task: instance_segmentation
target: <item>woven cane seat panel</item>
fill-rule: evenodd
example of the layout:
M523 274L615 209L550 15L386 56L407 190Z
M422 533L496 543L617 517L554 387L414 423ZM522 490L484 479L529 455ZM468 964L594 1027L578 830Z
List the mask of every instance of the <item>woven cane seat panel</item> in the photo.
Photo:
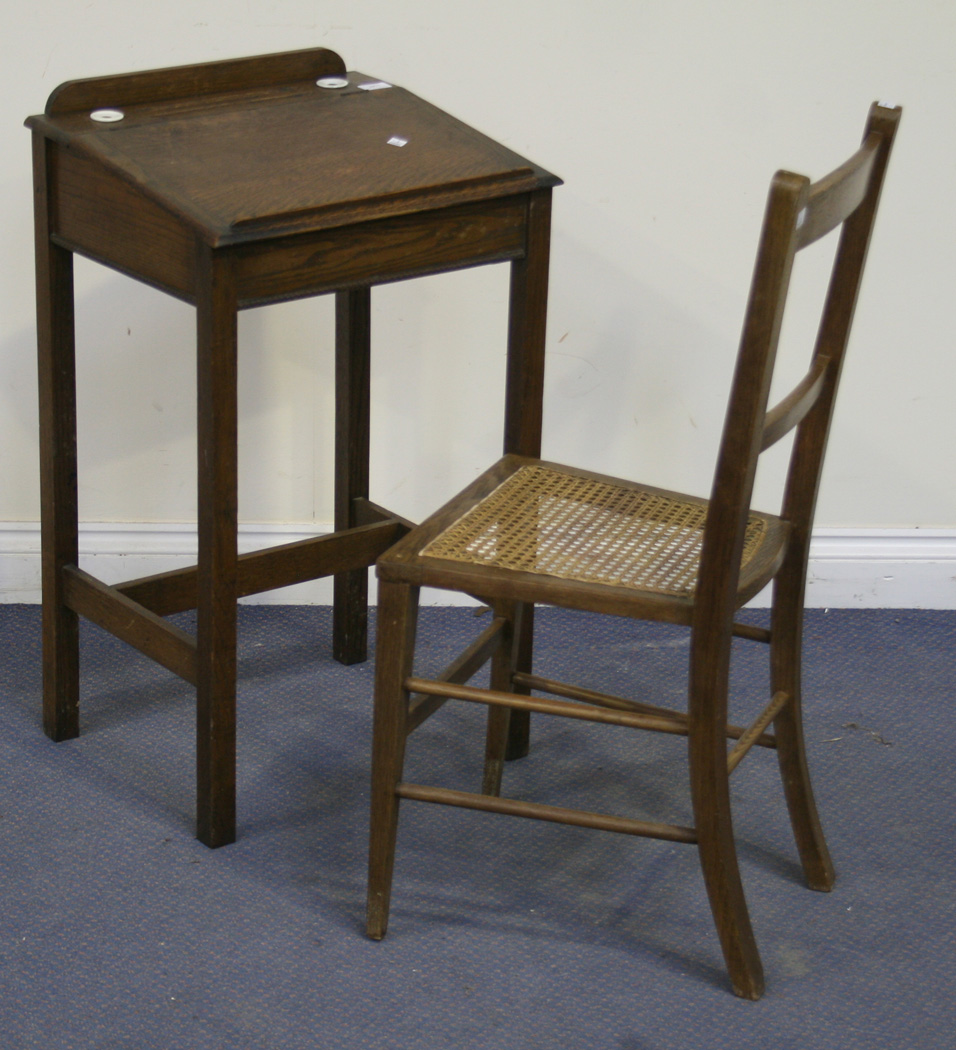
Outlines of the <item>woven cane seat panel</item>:
M687 595L695 590L707 505L563 473L544 466L525 466L514 473L472 509L423 548L423 556L547 575L580 582L602 583L676 596ZM745 566L759 547L766 530L766 520L755 515L748 520L743 560Z

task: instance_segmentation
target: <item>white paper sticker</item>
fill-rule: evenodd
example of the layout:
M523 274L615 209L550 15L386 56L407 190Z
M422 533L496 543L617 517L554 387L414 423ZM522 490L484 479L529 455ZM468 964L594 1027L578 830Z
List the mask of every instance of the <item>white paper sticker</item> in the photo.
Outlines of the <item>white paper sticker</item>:
M367 91L372 91L384 89L393 87L392 85L383 81L373 81L369 82L361 83L357 85L360 89Z
M398 147L404 147L409 141L405 138L397 135L392 137L387 140L388 144Z
M90 119L97 122L110 123L120 121L124 119L124 112L114 109L98 109L90 112Z

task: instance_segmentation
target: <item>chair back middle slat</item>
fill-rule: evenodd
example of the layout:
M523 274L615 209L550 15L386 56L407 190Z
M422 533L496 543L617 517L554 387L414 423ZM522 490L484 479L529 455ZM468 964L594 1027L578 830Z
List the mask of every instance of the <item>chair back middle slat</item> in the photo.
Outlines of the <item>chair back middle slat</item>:
M760 452L764 451L781 439L795 426L799 424L816 402L824 388L824 381L830 358L825 355L820 355L815 358L811 367L803 378L765 417Z

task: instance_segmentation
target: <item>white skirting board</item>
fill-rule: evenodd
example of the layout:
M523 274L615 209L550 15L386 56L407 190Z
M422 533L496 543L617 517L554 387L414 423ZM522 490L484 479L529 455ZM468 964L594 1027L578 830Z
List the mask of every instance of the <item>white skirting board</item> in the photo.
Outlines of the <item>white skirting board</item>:
M956 529L824 529L816 530L811 551L807 597L807 607L906 608L956 609ZM109 584L189 565L195 561L195 525L173 523L165 524L91 523L80 526L80 565ZM0 602L34 603L40 601L39 528L36 522L0 524ZM310 528L301 524L240 525L239 546L242 553L332 531L327 523ZM242 599L251 603L292 604L331 604L332 582L326 579ZM448 592L428 591L422 597L427 604L472 604L472 600ZM768 605L768 591L754 599L754 606Z

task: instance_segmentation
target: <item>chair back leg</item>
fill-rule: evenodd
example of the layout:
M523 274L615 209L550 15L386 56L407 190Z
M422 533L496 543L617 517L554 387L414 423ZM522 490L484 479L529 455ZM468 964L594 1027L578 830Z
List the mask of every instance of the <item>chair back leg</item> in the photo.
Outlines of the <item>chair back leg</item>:
M777 756L794 835L809 889L829 891L835 883L835 873L825 840L814 798L806 756L802 723L801 682L804 580L794 581L782 570L774 585L771 639L771 691L785 690L792 698L774 720Z
M516 671L532 673L534 621L534 603L521 603L522 610L517 627L515 643L516 648L514 662ZM530 713L526 711L512 710L510 719L505 759L510 761L526 757L530 749ZM529 694L530 690L522 686L518 686L513 690L519 694Z
M725 961L735 994L747 999L758 1000L764 991L763 969L752 928L739 871L731 817L726 741L726 723L731 637L729 621L726 630L720 634L695 631L691 646L690 691L691 730L688 739L691 790L698 849L702 872Z
M507 623L501 634L498 646L492 656L489 685L492 690L510 692L514 690L513 679L518 657L518 641L521 636L524 607L523 603L507 600L498 600L493 605L494 616L506 619ZM510 732L511 720L516 712L499 705L490 705L488 710L485 758L482 794L500 796L503 767L507 755Z
M526 654L522 648L522 640L526 637L524 627L534 613L535 607L524 602L516 602L501 597L493 606L495 614L507 620L507 626L501 633L497 649L492 657L491 688L503 693L530 693L530 689L516 687L514 677ZM515 738L513 730L516 715L527 715L527 711L517 711L491 704L487 713L487 733L484 751L484 777L480 791L485 795L500 795L502 774L505 760L513 758L509 750Z

